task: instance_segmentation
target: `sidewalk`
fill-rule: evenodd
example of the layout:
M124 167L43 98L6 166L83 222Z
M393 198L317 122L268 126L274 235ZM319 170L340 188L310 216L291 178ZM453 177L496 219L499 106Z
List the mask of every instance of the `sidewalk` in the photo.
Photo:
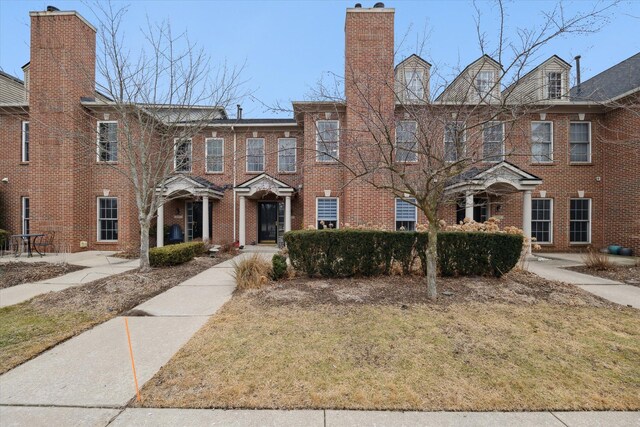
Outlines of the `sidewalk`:
M94 251L69 254L47 255L43 257L31 257L33 258L6 256L0 258L0 263L15 262L43 262L58 263L65 262L70 264L84 266L88 268L49 279L32 283L25 283L0 290L0 308L20 303L40 294L62 290L74 286L82 285L99 279L131 270L139 267L139 261L113 257L114 252Z

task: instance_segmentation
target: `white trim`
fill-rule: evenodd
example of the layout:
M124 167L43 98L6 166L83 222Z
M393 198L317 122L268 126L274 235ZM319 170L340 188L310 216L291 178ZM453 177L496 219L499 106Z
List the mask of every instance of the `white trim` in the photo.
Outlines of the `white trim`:
M181 173L191 173L193 168L193 145L192 138L174 138L174 142L173 146L174 150L174 172ZM179 171L176 170L177 162L176 164L177 156L177 146L178 142L188 142L190 150L190 159L189 170Z
M404 85L404 91L405 101L409 102L416 101L420 101L424 102L426 97L425 98L426 91L425 86L425 69L413 66L415 67L403 67L402 72L402 77ZM414 81L420 82L420 87L423 93L419 96L413 92L410 88L410 83ZM414 78L407 82L407 73L409 72L413 73L417 76L417 80Z
M26 133L25 132L25 125L29 126L29 121L22 121L21 126L22 131L21 136L21 162L29 162L29 150L25 150L25 138ZM28 143L30 143L30 136L29 139ZM24 156L26 152L27 156ZM30 128L29 131L30 133ZM24 158L27 157L26 159Z
M569 223L568 231L569 237L569 244L574 245L584 245L591 244L592 236L592 198L585 197L579 198L570 198L568 217ZM589 200L588 207L588 212L589 216L588 223L587 235L588 239L584 242L578 241L580 242L571 241L571 200Z
M549 242L544 242L536 241L535 244L546 245L553 245L554 239L554 235L553 231L554 227L554 199L547 197L534 197L530 200L532 200L532 207L533 205L533 201L542 200L549 200L550 204L549 211L550 209L549 232ZM531 229L533 229L532 225L534 221L533 218L533 212L531 212Z
M31 218L30 212L29 213L29 218L25 218L26 204L26 200L30 200L29 196L22 196L21 199L21 226L22 234L27 234L28 229L27 231L25 228L25 220L29 220L30 222L30 216ZM29 201L29 212L30 210L31 212L31 206Z
M565 71L560 71L546 68L543 72L543 99L550 101L562 101L565 96L565 82L564 84L565 76ZM550 87L549 82L549 75L550 73L560 74L560 93L558 98L551 98L549 92Z
M577 165L584 164L588 164L592 163L592 121L577 121L573 120L569 122L568 146L569 150L568 155L569 165L573 164ZM588 124L588 133L589 137L588 148L588 157L587 161L572 161L571 158L571 125L574 124Z
M531 121L530 132L531 154L531 163L536 164L548 164L553 163L554 159L554 122L549 120L539 120L537 121ZM538 161L534 159L533 150L533 137L532 139L533 133L532 125L537 123L541 123L542 124L547 123L551 125L550 132L551 139L550 144L550 159L545 161Z
M205 173L216 174L220 174L224 173L225 167L225 142L224 138L216 137L211 137L209 138L205 138L205 147L204 145L205 153ZM221 153L222 161L222 170L218 171L212 171L208 170L208 143L215 141L222 141L222 149Z
M339 159L340 147L340 120L329 120L323 119L325 120L316 120L315 124L316 130L316 141L315 146L316 152L315 161L318 163L337 163L337 159ZM319 147L319 128L318 124L322 122L336 122L338 125L337 130L336 153L335 159L331 158L328 160L320 160L319 158L321 154ZM329 154L326 154L330 157L333 157Z
M482 69L483 63L481 68L477 71L473 77L474 99L479 102L483 101L492 100L494 95L493 93L496 89L496 69ZM483 73L491 73L491 79L487 93L483 94L480 93L480 88L478 84L478 77Z
M415 155L415 160L407 160L403 161L398 159L398 143L397 130L400 123L406 123L410 122L415 124L415 133L417 134L418 130L418 124L416 120L399 120L396 125L395 130L394 128L395 135L394 152L395 156L394 160L398 163L409 164L413 164L418 163L419 159L419 155L416 151L410 154ZM417 135L416 136L416 141L415 145L418 146L417 139Z
M251 174L258 173L256 174L264 173L266 169L266 142L264 137L249 137L245 139L245 172ZM249 140L262 140L262 170L249 170L249 154L248 150L249 146Z
M418 222L418 210L417 205L413 204L414 203L407 202L407 200L411 200L416 201L415 197L402 198L400 197L395 197L394 200L394 219L393 230L398 231L400 231L396 229L396 223L398 222L397 215L397 201L400 200L404 201L413 205L414 205L415 212L414 227L414 232Z
M335 199L336 201L336 226L335 230L340 228L340 201L339 197L316 197L316 203L315 228L318 229L318 224L319 220L318 215L318 201L321 199L326 200L331 199Z
M108 120L103 120L101 121L97 121L96 128L97 133L96 144L96 161L99 163L117 163L118 160L112 161L113 160L103 161L100 158L100 124L116 124L116 133L117 131L117 127L118 121ZM116 145L118 150L118 141L116 136ZM116 154L116 158L119 156Z
M277 145L278 150L277 163L278 172L281 173L296 173L297 171L297 139L293 137L285 137L283 138L278 138L277 141L278 147ZM292 171L285 171L281 170L280 163L280 141L282 140L293 140L294 142L294 148L293 146L294 154L294 160L293 165L294 167Z
M96 230L97 234L96 237L98 242L118 242L118 239L112 240L105 240L101 239L100 234L101 229L100 224L101 219L100 216L100 200L105 199L115 199L117 204L116 208L117 216L115 219L119 223L120 206L118 197L112 196L104 197L99 195L96 199L96 204L97 208L96 215L96 224L97 228ZM112 218L107 220L114 220ZM119 236L119 229L118 234Z
M504 161L506 157L505 148L505 127L503 121L488 121L484 123L482 131L482 163L491 163L498 164ZM485 140L485 127L493 127L497 124L501 124L502 143L501 150L500 159L491 161L492 160L487 160L489 156L485 156L484 150L486 141Z

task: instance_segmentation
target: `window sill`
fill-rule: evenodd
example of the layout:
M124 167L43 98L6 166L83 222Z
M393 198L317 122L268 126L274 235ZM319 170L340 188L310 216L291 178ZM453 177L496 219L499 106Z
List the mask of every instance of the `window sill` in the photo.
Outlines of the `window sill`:
M593 162L589 162L591 161L587 162L569 162L569 165L572 166L593 166Z
M118 165L119 163L119 161L96 161L96 164L101 165Z
M255 175L265 173L265 171L245 171L245 175Z
M553 161L550 161L546 162L532 162L528 165L533 166L553 166L557 164L557 163Z
M208 175L224 175L225 172L223 171L217 172L213 172L205 171L205 174Z
M95 244L100 245L108 245L116 243L118 243L118 240L112 240L108 241L104 240L100 240L95 242L97 243Z
M19 162L19 165L28 165L31 163L28 161L23 161Z
M591 245L591 242L571 242L570 241L569 246L586 246Z
M297 171L278 171L278 174L285 175L293 175L297 173Z

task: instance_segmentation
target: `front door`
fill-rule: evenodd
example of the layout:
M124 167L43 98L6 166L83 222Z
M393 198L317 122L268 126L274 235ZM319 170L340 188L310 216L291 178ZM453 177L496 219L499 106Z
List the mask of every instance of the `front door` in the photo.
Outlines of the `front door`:
M203 239L203 204L200 200L196 202L186 202L186 241L191 241L195 239ZM208 212L210 229L211 231L212 205L209 203L209 214Z
M277 238L278 216L278 202L260 202L258 205L259 212L258 213L258 222L259 226L258 235L258 239L259 243L276 243Z

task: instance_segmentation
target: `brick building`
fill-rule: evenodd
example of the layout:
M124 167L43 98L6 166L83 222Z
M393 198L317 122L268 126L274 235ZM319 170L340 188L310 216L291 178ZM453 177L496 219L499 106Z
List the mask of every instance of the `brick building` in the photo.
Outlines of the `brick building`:
M489 154L448 184L447 190L457 202L443 207L440 216L450 224L468 216L480 221L494 215L502 218L503 224L521 226L547 250L564 251L616 243L640 251L640 220L634 211L640 203L640 111L640 53L570 89L571 65L554 55L505 88L500 82L501 65L486 55L469 65L435 98L429 92L430 64L415 54L397 63L394 54L394 9L380 7L347 9L345 28L345 100L340 102L294 102L291 119L230 119L222 108L201 132L176 146L176 173L161 190L167 201L158 211L155 245L165 244L165 226L179 225L186 241L201 238L215 243L276 244L286 230L312 227L374 224L393 229L411 229L425 220L408 200L353 178L345 165L380 154L373 148L388 128L395 135L395 161L408 171L417 171L424 159L405 146L420 127L408 113L409 106L429 120L440 136L430 141L451 163L477 143L479 152ZM0 73L0 190L4 227L12 233L55 232L57 246L72 251L87 249L121 250L140 246L137 212L127 179L118 172L118 119L105 96L95 91L96 29L77 12L52 11L32 12L30 55L23 80ZM476 130L465 121L466 129L454 138L460 118L451 111L468 111L482 104L484 113L507 97L534 107L510 121L499 115ZM93 130L98 135L95 152L81 149L76 135ZM372 103L379 123L371 122ZM364 152L350 149L357 144Z

